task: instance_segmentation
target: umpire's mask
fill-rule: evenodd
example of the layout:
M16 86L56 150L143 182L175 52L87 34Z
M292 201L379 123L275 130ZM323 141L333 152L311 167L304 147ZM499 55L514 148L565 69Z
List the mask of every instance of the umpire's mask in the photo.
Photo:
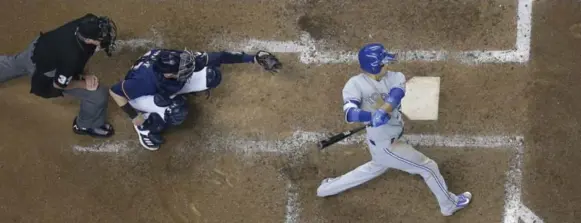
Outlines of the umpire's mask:
M91 39L100 41L100 48L104 49L104 50L109 57L115 49L116 44L115 43L117 35L117 27L115 23L109 18L105 16L98 17L91 17L81 22L81 24L77 27L76 36L82 40Z

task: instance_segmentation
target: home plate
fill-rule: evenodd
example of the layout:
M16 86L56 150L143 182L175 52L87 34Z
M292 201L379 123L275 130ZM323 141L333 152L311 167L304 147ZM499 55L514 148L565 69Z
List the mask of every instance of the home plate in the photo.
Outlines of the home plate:
M402 101L402 112L411 120L438 120L440 85L440 77L412 77L406 84L406 94Z

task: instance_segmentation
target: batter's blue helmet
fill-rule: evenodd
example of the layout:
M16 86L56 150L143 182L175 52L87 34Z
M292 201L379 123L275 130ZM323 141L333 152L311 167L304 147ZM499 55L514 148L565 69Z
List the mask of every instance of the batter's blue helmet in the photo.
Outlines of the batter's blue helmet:
M396 60L396 56L387 52L382 44L378 43L371 43L366 45L361 48L358 54L358 59L361 69L368 73L373 74L379 74L384 65L392 61Z

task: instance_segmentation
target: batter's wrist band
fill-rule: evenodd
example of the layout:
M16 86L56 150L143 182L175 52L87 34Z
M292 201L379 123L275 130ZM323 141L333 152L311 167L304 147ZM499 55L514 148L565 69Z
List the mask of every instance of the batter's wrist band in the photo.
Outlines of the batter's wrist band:
M138 115L136 110L128 103L125 104L125 105L121 107L124 112L132 119L133 119Z
M379 108L383 110L387 113L388 112L391 112L393 110L391 104L387 103L386 103Z

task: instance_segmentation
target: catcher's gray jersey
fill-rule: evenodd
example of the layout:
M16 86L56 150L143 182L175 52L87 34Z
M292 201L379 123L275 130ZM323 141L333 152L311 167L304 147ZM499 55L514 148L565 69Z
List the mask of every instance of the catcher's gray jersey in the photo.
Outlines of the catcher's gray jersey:
M359 101L361 109L373 113L377 109L382 106L387 99L390 91L393 88L401 88L405 91L405 76L400 72L396 72L388 71L386 75L378 82L365 74L360 74L349 79L343 89L343 98L344 102L351 100ZM387 124L377 127L367 127L367 133L369 138L377 141L384 140L388 140L399 135L403 129L404 122L401 116L401 104L390 114L390 119Z

